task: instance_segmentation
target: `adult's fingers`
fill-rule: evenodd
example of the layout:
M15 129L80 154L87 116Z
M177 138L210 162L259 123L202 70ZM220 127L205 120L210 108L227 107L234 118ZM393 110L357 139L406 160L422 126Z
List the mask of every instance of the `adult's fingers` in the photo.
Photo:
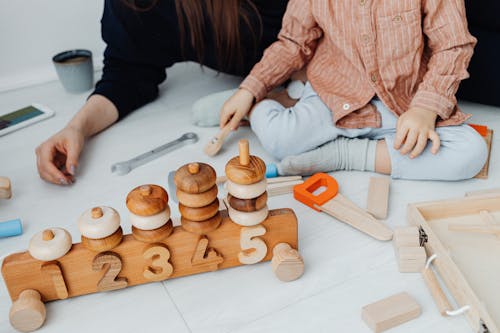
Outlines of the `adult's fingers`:
M56 184L66 185L72 181L60 171L54 164L54 160L56 152L54 146L44 144L38 148L36 152L37 154L37 167L41 178L49 182Z
M404 127L397 126L396 134L394 144L394 149L398 150L400 149L408 134L409 129Z
M418 135L417 143L414 148L412 152L410 154L410 158L415 158L421 154L424 150L426 147L428 139L428 136L423 133L420 133L419 137Z
M416 145L419 133L417 131L413 130L412 130L407 134L406 139L400 151L401 154L404 155L408 154L415 146Z
M429 135L429 138L432 142L431 152L434 154L437 154L439 150L440 146L441 143L440 138L436 131L431 131Z

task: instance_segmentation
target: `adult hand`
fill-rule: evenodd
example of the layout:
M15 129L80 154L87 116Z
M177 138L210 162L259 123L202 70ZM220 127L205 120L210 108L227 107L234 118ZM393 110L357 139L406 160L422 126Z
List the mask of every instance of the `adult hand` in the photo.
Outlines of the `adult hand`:
M399 150L402 155L409 154L409 157L413 159L420 155L424 150L427 144L428 140L432 141L431 153L437 154L440 146L440 140L439 136L435 130L435 126L437 115L435 112L419 108L411 108L399 117L396 129L396 135L394 145L394 149Z
M77 169L79 156L83 148L85 139L82 131L72 126L67 126L36 148L37 166L40 177L45 180L55 184L68 185L73 183L76 170Z
M225 127L229 122L231 130L237 130L242 120L248 113L252 107L254 100L254 96L248 90L244 89L239 89L225 102L222 108L220 120L220 128Z

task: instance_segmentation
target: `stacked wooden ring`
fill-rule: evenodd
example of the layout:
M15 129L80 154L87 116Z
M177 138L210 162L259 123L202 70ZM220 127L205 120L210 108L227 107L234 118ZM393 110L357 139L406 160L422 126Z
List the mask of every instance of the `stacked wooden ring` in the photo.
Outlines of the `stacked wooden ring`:
M267 198L267 182L265 176L266 167L264 162L258 157L249 155L248 140L241 140L239 145L240 151L240 155L230 160L226 165L225 170L227 178L227 188L228 192L227 201L229 205L228 210L229 216L233 222L243 226L252 226L257 225L265 221L268 215Z
M132 233L134 238L139 241L149 243L154 243L159 242L167 238L173 232L173 224L170 218L170 208L168 204L168 195L163 187L156 185L142 185L132 190L128 195L126 199L126 203L127 207L130 212L130 221L132 225Z
M70 234L64 228L50 228L36 234L31 238L29 245L29 252L32 257L39 260L49 262L47 261L52 261L64 256L72 248L72 239Z
M216 183L216 175L215 171L210 165L202 163L191 163L183 166L177 170L174 179L175 184L177 188L177 195L179 202L179 211L181 215L181 222L182 226L186 231L197 234L202 235L206 234L218 228L222 220L222 217L219 210L219 201L217 197L218 191Z
M78 221L78 226L82 236L81 235L82 244L89 250L97 252L101 252L110 250L120 244L123 236L123 232L120 226L120 217L117 211L111 207L101 206L99 207L95 207L84 212L80 217Z

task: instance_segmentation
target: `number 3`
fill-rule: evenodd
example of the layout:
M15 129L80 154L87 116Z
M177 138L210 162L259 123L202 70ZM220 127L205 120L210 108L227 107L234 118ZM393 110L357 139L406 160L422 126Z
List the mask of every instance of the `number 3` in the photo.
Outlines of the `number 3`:
M173 266L169 262L170 256L170 252L165 246L161 245L156 245L146 250L143 254L143 259L152 259L151 265L146 267L143 272L143 276L148 280L155 281L159 281L167 279L171 275L173 271Z
M242 227L240 234L240 246L243 251L238 254L239 261L243 264L253 264L259 262L266 256L267 252L267 247L265 242L260 238L255 236L261 236L266 233L266 229L261 225L251 227Z

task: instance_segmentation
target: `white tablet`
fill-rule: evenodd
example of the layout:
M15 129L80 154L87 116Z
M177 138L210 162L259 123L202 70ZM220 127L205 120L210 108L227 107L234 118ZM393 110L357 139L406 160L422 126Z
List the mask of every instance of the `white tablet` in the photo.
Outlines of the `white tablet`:
M48 118L54 115L54 111L51 110L44 106L37 104L33 104L31 105L12 112L4 113L0 112L0 136L2 136L9 133L32 124Z

